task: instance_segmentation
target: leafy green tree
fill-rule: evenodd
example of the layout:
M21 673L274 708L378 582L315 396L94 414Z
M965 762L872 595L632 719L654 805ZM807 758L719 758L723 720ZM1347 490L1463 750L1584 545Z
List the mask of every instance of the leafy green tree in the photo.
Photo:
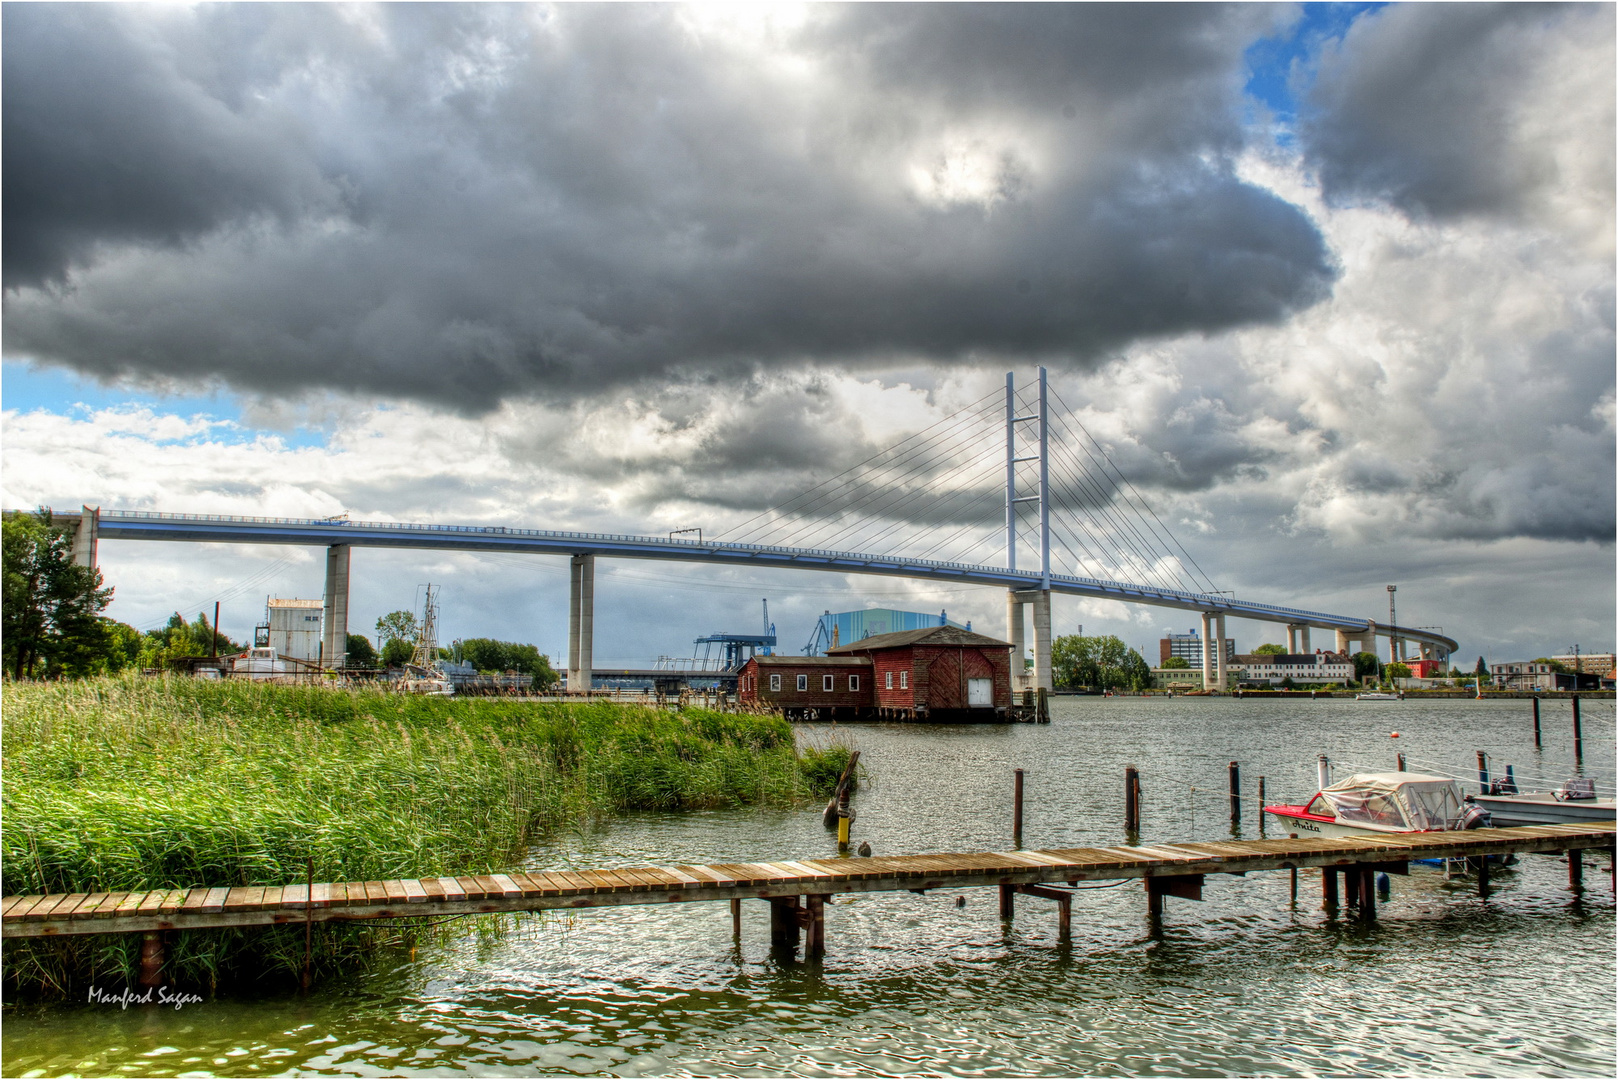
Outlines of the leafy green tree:
M147 632L138 661L142 667L157 668L173 666L174 661L188 657L199 657L217 654L223 656L242 651L243 647L222 633L217 634L204 613L199 613L195 621L189 623L176 611L163 627Z
M1139 652L1130 648L1120 639L1112 635L1089 637L1077 635L1065 635L1052 642L1053 679L1058 688L1073 689L1089 687L1113 689L1143 689L1150 686L1150 668Z
M531 675L536 687L549 686L558 681L558 676L552 667L547 656L540 653L535 645L500 641L492 639L473 638L460 641L458 647L462 660L482 672L500 672L515 671Z
M100 614L111 601L114 589L104 586L99 570L74 563L72 556L72 536L65 527L54 525L50 511L42 508L32 515L19 514L0 525L0 565L3 569L3 599L0 603L0 660L16 679L31 675L76 676L92 673L103 665L111 640Z
M379 658L378 654L368 638L363 635L355 634L348 634L346 639L347 665L354 668L366 668L375 667Z
M1490 673L1483 657L1479 656L1473 673L1480 678L1488 678Z
M1376 681L1380 678L1381 670L1381 662L1374 652L1363 651L1353 655L1355 678L1361 681Z
M398 610L383 616L377 620L376 629L381 647L381 658L385 666L393 668L409 661L414 652L415 642L419 632L418 624L413 613L407 610Z
M1161 664L1162 669L1189 669L1190 665L1188 661L1183 657L1177 656L1171 656Z
M1388 679L1411 678L1411 669L1405 664L1401 662L1394 662L1387 665L1383 671Z
M1254 651L1254 655L1286 655L1286 648L1280 644L1270 643L1266 643L1257 647Z

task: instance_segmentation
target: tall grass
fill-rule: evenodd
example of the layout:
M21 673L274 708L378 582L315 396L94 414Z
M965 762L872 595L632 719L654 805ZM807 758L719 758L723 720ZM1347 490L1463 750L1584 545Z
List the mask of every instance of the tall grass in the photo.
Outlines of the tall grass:
M310 858L316 880L339 881L491 872L519 865L527 848L553 829L622 810L703 808L790 803L828 791L847 756L840 747L795 751L792 728L776 718L601 703L551 704L397 696L386 693L130 675L69 683L5 684L3 827L0 831L0 879L5 893L117 891L193 886L276 885L302 880ZM170 981L211 987L223 980L292 972L302 967L302 928L295 931L203 931L181 934L170 949ZM127 935L9 943L3 957L7 985L65 991L89 980L131 977L139 944ZM358 927L321 926L320 965L339 970L362 955L375 935Z

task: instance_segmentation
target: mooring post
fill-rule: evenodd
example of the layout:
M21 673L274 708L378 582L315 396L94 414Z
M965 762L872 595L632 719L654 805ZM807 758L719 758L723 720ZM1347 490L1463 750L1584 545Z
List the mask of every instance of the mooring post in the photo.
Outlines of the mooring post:
M1140 788L1138 771L1135 765L1125 765L1125 807L1124 822L1126 834L1132 836L1138 834L1140 826Z
M736 898L729 901L733 931L733 938L740 940L742 924L742 908L740 899Z
M1298 869L1296 866L1290 868L1290 903L1295 906L1297 901L1299 876Z
M1489 892L1489 857L1485 855L1478 858L1478 892L1480 896L1487 896Z
M849 850L852 814L850 807L850 793L847 784L839 788L837 795L838 837L838 852L845 853Z
M1230 808L1230 824L1233 832L1239 832L1241 823L1240 780L1239 765L1236 761L1231 761L1228 766L1228 773Z
M1143 879L1148 899L1148 913L1150 918L1155 921L1161 918L1164 908L1162 892L1154 888L1152 878L1148 876Z
M1540 699L1536 696L1532 701L1534 740L1536 750L1542 748L1541 733Z
M1396 754L1396 771L1401 772L1407 771L1405 754L1401 751Z
M1578 891L1582 890L1583 879L1582 850L1576 849L1570 849L1567 853L1569 888Z
M1014 803L1013 826L1013 847L1020 847L1022 842L1024 797L1024 770L1019 768L1014 771Z
M1582 763L1582 730L1580 708L1580 700L1576 693L1572 696L1572 712L1574 743L1574 753L1576 762Z
M1002 884L999 888L999 912L1001 920L1007 920L1014 917L1014 906L1015 886Z
M165 960L162 931L150 930L143 933L140 957L138 982L140 987L145 988L162 986L162 968Z
M1488 756L1486 752L1478 751L1476 755L1480 786L1486 795L1490 782L1487 762Z
M1362 869L1358 871L1360 902L1360 917L1367 922L1375 921L1376 915L1376 900L1374 884L1375 870Z
M1046 687L1038 687L1037 692L1037 704L1036 719L1038 723L1049 723L1049 715L1048 692Z
M1257 778L1258 820L1258 825L1260 836L1264 836L1265 828L1265 817L1264 808L1266 804L1266 794L1265 777L1261 775Z
M1339 899L1337 877L1337 871L1329 867L1322 867L1322 888L1324 905L1330 910L1334 910L1338 907Z

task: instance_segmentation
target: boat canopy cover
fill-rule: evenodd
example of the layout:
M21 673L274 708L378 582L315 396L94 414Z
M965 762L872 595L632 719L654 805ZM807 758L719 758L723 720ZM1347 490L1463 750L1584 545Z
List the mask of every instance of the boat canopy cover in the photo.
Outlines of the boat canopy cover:
M1331 804L1339 821L1395 830L1441 830L1458 828L1463 808L1458 787L1452 779L1405 772L1354 774L1320 792Z

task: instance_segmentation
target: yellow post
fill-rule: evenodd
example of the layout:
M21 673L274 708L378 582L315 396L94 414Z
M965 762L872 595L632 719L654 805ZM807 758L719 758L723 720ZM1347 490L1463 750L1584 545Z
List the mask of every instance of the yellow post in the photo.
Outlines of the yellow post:
M850 840L850 817L846 814L841 814L838 820L838 851L843 852L848 851Z

